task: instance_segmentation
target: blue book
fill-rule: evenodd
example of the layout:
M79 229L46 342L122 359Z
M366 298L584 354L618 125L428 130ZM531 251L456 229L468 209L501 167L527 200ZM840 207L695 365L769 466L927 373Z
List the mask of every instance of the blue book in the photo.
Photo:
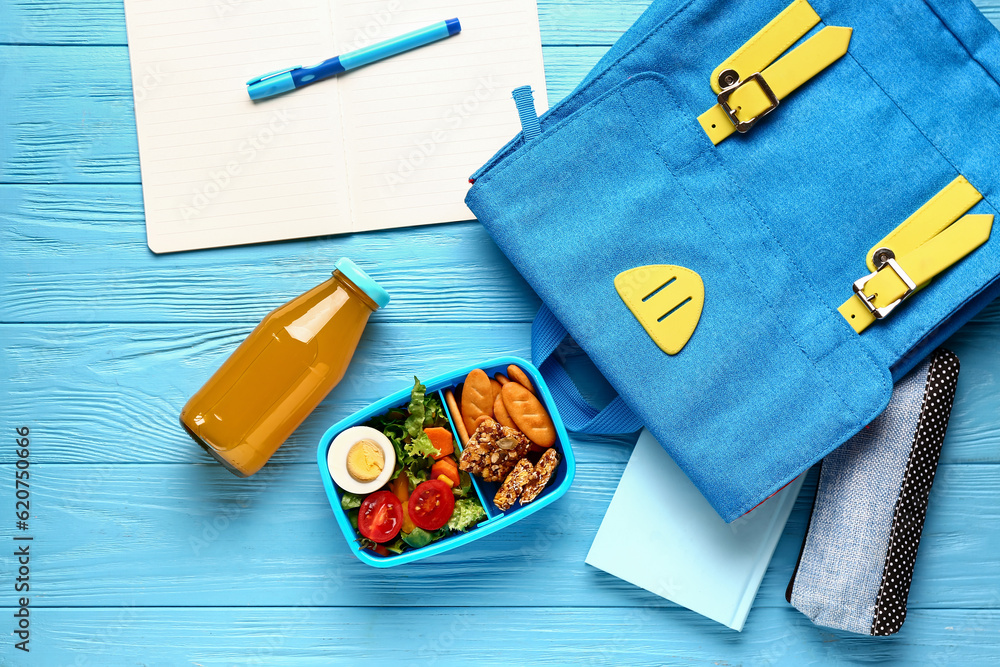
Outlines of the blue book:
M586 559L587 563L738 631L742 629L760 584L802 485L804 474L752 511L727 525L648 431L643 430Z

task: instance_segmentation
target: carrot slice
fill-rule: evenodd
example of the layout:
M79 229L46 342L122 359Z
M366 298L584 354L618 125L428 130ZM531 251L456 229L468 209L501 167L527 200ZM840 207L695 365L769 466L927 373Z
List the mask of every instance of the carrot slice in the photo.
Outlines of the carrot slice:
M434 463L430 475L432 479L437 479L441 474L451 480L451 484L452 488L458 488L461 484L460 478L457 467L451 458L444 458Z
M403 502L403 514L404 518L403 521L402 532L408 534L414 530L416 526L415 525L410 517L408 510L408 500Z
M410 494L408 478L404 470L400 472L399 476L389 484L389 490L392 491L401 502L408 500Z
M451 455L454 451L454 445L453 436L450 430L440 427L430 427L423 430L428 436L432 444L440 453L434 459L441 459L446 456Z

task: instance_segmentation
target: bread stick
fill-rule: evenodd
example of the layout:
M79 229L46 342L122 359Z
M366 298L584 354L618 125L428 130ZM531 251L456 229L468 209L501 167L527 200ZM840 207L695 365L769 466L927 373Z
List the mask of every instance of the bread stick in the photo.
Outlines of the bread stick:
M461 440L462 447L465 447L469 439L469 435L465 427L463 419L453 392L450 388L444 391L447 406L456 429Z

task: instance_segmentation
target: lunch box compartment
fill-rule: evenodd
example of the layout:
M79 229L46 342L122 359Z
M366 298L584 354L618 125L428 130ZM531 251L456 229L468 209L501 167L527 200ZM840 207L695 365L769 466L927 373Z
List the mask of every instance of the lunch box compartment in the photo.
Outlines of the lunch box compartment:
M423 383L428 394L437 393L448 417L456 444L456 453L460 454L464 445L459 438L454 420L443 394L446 389L455 390L472 370L481 368L491 377L497 372L506 374L508 365L516 365L525 371L534 385L536 395L546 408L556 428L557 440L553 447L559 452L560 462L548 485L534 501L523 506L518 503L505 512L498 509L492 500L500 485L471 476L473 487L487 515L486 519L464 533L458 533L423 547L384 557L359 547L358 540L360 536L351 524L346 511L341 508L341 491L334 482L327 465L327 452L334 438L346 429L364 424L372 418L409 403L412 386L401 390L339 422L326 431L320 440L317 451L317 458L323 484L336 519L353 554L363 562L374 567L392 567L442 553L490 534L524 518L550 504L566 493L575 475L576 464L568 436L550 393L538 370L524 359L513 357L502 357L435 377Z
M470 474L472 486L479 500L487 515L487 519L480 522L477 526L478 527L498 516L503 514L494 504L492 501L493 496L484 495L481 485L486 484L485 482ZM456 390L460 382L438 390L437 393L448 418L450 427L454 438L455 448L459 459L464 447L458 434L455 420L444 396L444 391L448 389Z

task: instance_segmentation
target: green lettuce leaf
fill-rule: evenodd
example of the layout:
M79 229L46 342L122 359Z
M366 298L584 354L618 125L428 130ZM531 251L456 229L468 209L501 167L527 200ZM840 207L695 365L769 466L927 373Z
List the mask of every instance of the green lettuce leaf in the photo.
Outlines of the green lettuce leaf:
M356 508L359 508L363 500L362 496L346 492L341 496L341 506L344 511Z
M452 488L453 493L456 498L465 498L470 496L471 494L472 485L471 478L467 472L463 471L459 471L460 483L459 487Z
M422 429L418 436L413 437L410 443L405 445L405 450L412 458L423 457L427 457L433 459L439 455L440 451L434 447L428 435Z
M389 480L395 480L403 470L409 458L402 439L391 436L388 428L382 432L386 434L393 446L396 460L393 473Z
M386 549L392 553L399 554L403 553L407 547L402 537L400 537L391 543L383 545Z
M423 421L424 428L436 426L441 427L448 427L448 419L440 399L435 393L425 397L425 413Z
M473 499L460 499L456 500L454 512L448 522L447 528L452 531L459 531L463 532L486 517L485 511L478 501Z
M411 533L407 533L402 534L401 539L408 545L414 548L420 548L448 536L451 532L445 527L436 531L430 532L417 527Z
M414 489L420 483L428 480L430 471L433 464L433 459L425 457L419 457L410 463L405 470L411 485Z
M408 545L414 548L420 548L430 543L433 539L433 534L418 527L415 527L413 531L407 534L403 534L401 539Z
M426 388L415 375L414 379L415 383L411 393L411 398L408 408L409 415L404 422L405 429L411 438L416 438L423 432L425 412L425 396Z
M402 422L404 414L397 410L384 415L377 416L369 420L364 425L383 432L393 445L396 457L396 462L390 479L394 480L399 476L409 457L405 449L405 441L408 437ZM389 415L395 415L395 421L389 419Z

